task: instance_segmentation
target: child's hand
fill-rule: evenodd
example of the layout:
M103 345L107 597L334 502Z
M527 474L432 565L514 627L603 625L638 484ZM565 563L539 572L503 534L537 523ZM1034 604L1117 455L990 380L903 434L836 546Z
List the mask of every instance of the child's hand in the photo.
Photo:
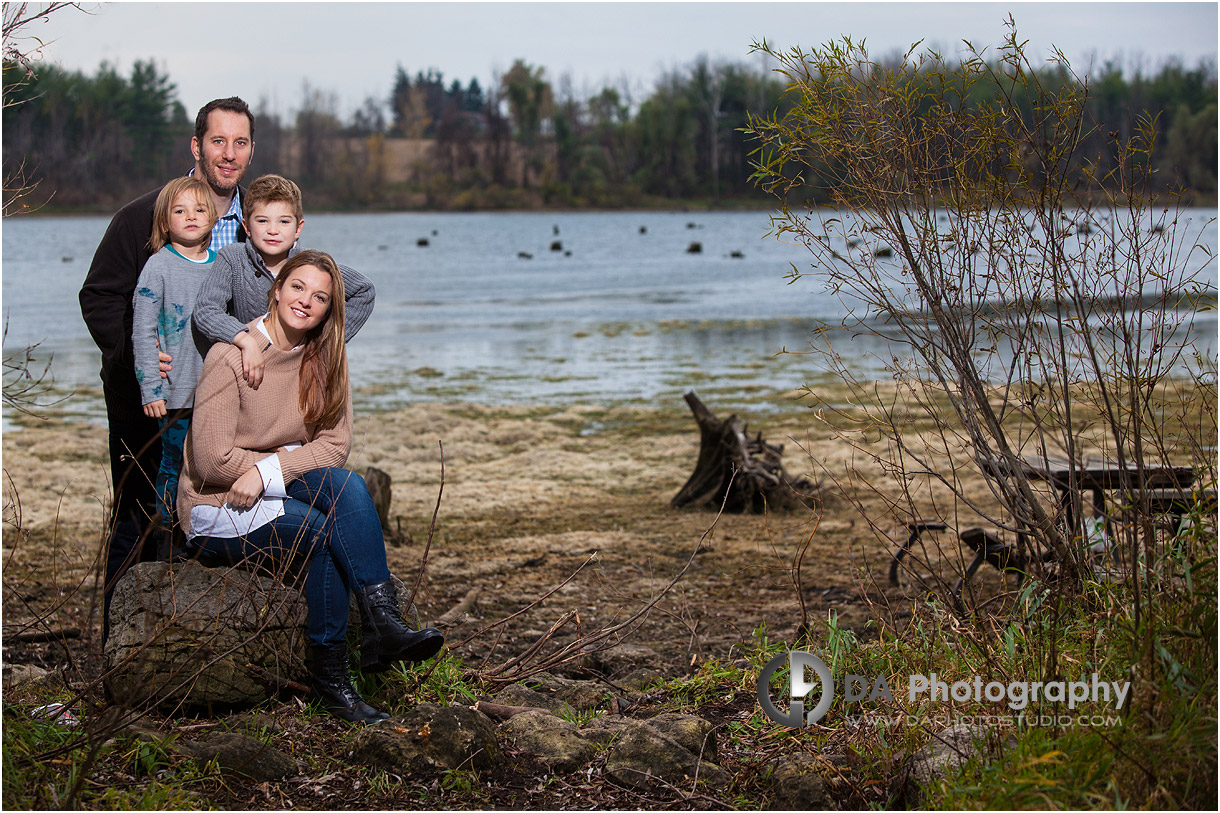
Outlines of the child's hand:
M236 509L243 510L253 506L263 492L263 482L261 473L257 467L252 467L236 480L225 497L225 502Z
M163 398L149 403L142 406L145 415L150 418L162 418L167 415L166 402Z
M261 383L263 376L265 362L261 349L254 345L242 349L242 361L244 377L252 389L257 390Z
M172 371L172 356L160 350L159 338L156 342L158 351L160 378L168 378L168 372Z
M254 339L247 333L243 333L234 338L234 344L240 348L242 361L243 376L251 388L257 390L262 381L265 363L262 351Z

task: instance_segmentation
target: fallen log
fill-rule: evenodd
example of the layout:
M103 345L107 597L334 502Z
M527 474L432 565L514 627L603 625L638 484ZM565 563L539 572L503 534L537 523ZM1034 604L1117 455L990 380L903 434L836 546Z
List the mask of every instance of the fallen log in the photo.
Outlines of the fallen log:
M81 631L77 628L63 628L65 629L40 630L5 634L4 638L9 642L38 643L61 641L69 639L77 639L81 637Z
M481 589L477 586L470 589L464 597L453 607L440 616L435 622L437 626L442 627L454 626L465 618L476 604Z
M803 477L793 477L785 471L782 462L783 446L763 442L761 432L751 439L734 414L723 420L717 419L692 391L683 396L700 428L700 449L693 474L670 502L671 508L697 507L734 513L758 513L807 506L820 499L821 484Z

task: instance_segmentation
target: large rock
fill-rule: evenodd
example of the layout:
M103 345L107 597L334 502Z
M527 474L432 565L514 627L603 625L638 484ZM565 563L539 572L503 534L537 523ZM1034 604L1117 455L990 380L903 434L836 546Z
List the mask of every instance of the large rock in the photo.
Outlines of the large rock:
M233 772L257 781L275 781L299 773L296 762L282 751L257 739L239 733L219 732L198 743L183 741L178 744L179 751L189 755L201 764L205 765L213 761L224 771Z
M354 740L351 758L355 763L406 775L421 771L433 772L460 768L482 770L491 768L504 760L492 723L485 715L466 706L445 707L424 702L398 719L387 720L359 731Z
M574 709L584 711L596 709L608 701L612 691L603 683L595 681L572 679L547 673L541 673L530 678L535 684L535 690L543 694L551 696L567 704Z
M208 569L193 561L179 563L149 562L133 565L116 585L110 609L111 630L104 651L113 671L109 680L110 693L120 702L194 705L259 703L279 687L279 680L299 678L303 671L305 604L298 589L271 577L240 567Z
M777 757L769 763L772 770L770 777L774 791L765 808L769 810L830 810L831 803L826 790L825 781L817 767L817 759L802 751L794 751Z
M541 709L556 715L567 713L571 714L573 710L566 702L554 696L536 691L518 683L514 683L506 686L494 696L493 701L504 705L537 708Z
M705 760L716 761L718 757L717 741L714 733L715 725L699 716L676 713L664 713L648 719L648 724L677 742L696 756L702 755Z
M934 735L931 742L913 755L910 766L911 776L917 783L923 784L946 777L958 770L971 759L992 751L1002 750L1003 744L989 743L991 729L982 725L959 724L945 729ZM989 749L989 745L997 746Z
M963 723L952 726L934 734L930 743L912 755L907 762L905 773L898 778L906 806L913 808L924 805L925 788L931 783L956 774L968 762L973 759L985 760L999 755L1016 744L1014 735L1003 736L999 730L985 725L972 725Z
M147 562L134 565L116 584L110 611L111 630L105 649L109 664L117 670L108 683L115 700L194 706L257 704L283 686L283 680L300 681L304 678L307 608L298 586L245 567L207 568L194 561L175 563ZM407 600L408 589L393 575L403 616L417 628L419 616ZM360 615L354 594L349 605L350 640L359 642ZM352 650L354 664L359 656Z
M62 676L57 672L52 672L32 664L14 664L4 663L3 668L3 682L6 690L26 688L33 690L43 690L62 686Z
M701 759L678 742L649 725L623 727L620 735L611 745L605 764L606 774L619 784L643 790L657 784L657 780L677 788L691 788L697 776L700 783L714 787L726 784L729 779L728 774L716 764L705 758Z
M511 738L519 750L533 756L553 771L561 773L570 772L586 764L595 756L597 748L593 742L583 736L575 724L551 714L541 711L528 711L514 716L500 725L500 732Z

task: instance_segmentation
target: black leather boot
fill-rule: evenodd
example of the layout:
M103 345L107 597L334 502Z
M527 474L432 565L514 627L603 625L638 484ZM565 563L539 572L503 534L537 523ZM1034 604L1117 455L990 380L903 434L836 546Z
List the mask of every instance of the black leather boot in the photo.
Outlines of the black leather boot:
M429 659L439 652L444 642L444 635L434 627L415 631L411 630L403 619L398 605L396 588L391 580L361 589L357 594L362 620L361 670L365 672L383 672L399 661L421 661Z
M391 716L368 705L359 694L351 682L348 659L345 645L331 646L311 646L308 650L308 661L311 688L330 713L348 722L355 723L375 724Z

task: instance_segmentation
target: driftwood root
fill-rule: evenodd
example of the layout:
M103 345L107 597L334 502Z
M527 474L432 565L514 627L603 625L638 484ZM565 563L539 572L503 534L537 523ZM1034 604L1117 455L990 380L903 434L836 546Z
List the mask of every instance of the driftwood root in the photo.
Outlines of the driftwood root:
M700 429L700 452L694 470L687 482L669 503L672 508L696 507L735 513L754 513L808 507L820 501L821 483L786 473L782 462L783 446L764 442L761 432L751 438L734 414L723 420L717 418L692 391L684 396Z

